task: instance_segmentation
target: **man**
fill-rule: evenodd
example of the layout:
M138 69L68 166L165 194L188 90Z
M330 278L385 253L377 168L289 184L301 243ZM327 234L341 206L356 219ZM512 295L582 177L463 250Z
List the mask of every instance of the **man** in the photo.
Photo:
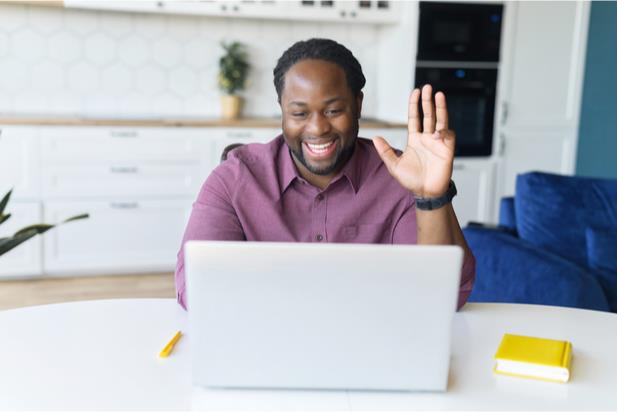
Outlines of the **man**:
M464 304L471 290L475 274L475 260L465 241L450 201L456 192L451 182L455 140L454 132L449 130L445 96L440 91L436 95L434 108L431 85L413 91L409 98L408 143L404 152L399 154L380 136L370 140L359 138L358 134L365 79L359 63L348 49L332 40L312 39L296 43L281 56L274 70L274 81L282 114L283 135L266 144L247 145L234 150L225 161L214 170L204 184L193 207L183 240L223 240L419 244L455 244L461 246L465 253L458 308ZM179 253L175 277L179 303L186 308L183 246ZM328 262L314 262L315 270L327 270ZM419 113L420 96L424 116L422 122Z

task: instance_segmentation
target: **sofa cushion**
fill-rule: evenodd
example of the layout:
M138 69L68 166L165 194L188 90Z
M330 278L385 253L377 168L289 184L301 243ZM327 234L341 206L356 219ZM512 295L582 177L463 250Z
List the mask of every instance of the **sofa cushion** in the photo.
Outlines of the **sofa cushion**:
M585 228L592 227L617 226L617 180L558 175L538 172L531 172L517 176L515 201L517 230L520 237L532 245L551 252L573 261L582 266L587 266L587 253Z
M499 225L512 231L516 231L516 219L514 197L503 197L500 202L499 219Z
M594 227L587 227L586 232L587 250L588 266L593 269L593 273L603 288L609 304L611 311L617 312L617 227L604 227L600 228Z
M476 280L469 298L470 302L489 302L522 303L563 306L607 311L610 307L599 279L589 273L589 270L559 256L540 249L520 239L498 230L467 227L462 231L476 259Z
M609 271L617 273L617 227L587 227L585 231L587 251L587 263L590 268Z

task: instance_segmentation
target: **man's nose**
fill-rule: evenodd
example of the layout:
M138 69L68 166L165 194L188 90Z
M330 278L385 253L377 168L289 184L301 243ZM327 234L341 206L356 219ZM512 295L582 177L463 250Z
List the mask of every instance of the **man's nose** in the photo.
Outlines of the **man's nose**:
M322 113L316 113L309 119L308 130L307 130L311 135L316 136L321 136L331 131L331 126L329 121L326 116Z

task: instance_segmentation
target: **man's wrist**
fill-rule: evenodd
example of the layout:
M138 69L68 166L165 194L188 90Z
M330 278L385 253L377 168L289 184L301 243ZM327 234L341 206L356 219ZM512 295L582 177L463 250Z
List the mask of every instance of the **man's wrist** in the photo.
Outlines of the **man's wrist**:
M420 210L435 210L440 208L450 203L457 192L456 186L451 179L449 185L445 193L441 196L437 197L425 197L415 196L416 208Z

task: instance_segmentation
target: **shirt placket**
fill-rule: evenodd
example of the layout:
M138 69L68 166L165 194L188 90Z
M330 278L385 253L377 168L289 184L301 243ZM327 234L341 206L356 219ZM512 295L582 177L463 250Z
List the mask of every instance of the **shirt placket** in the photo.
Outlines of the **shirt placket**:
M326 222L327 212L327 195L323 192L316 195L313 200L312 227L312 237L313 241L318 242L327 242Z

